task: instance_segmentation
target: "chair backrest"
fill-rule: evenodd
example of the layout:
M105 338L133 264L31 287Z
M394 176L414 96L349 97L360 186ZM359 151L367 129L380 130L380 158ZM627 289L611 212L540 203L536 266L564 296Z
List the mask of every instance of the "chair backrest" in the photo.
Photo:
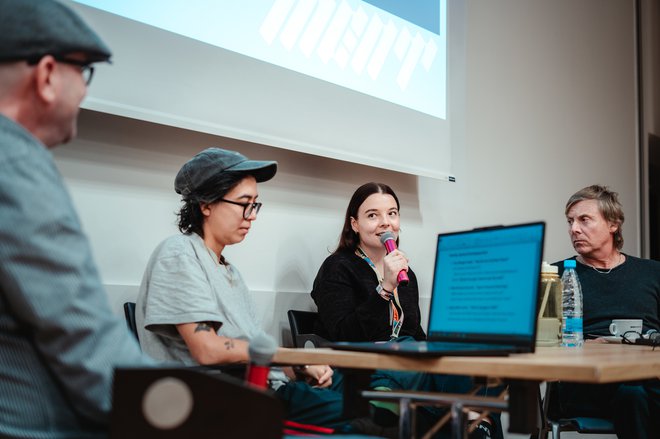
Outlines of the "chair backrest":
M316 312L297 310L289 310L287 314L290 326L294 347L299 348L312 348L319 347L328 342L327 340L314 333L315 329L315 324L318 319L318 313Z
M612 420L604 418L585 417L579 416L574 417L566 416L560 417L558 413L558 406L557 402L558 396L558 382L547 382L545 394L542 401L541 406L542 427L539 432L538 437L546 439L548 431L551 431L553 439L560 439L562 431L576 432L582 434L615 434L614 426Z
M194 437L251 438L269 439L281 438L284 410L281 402L269 393L251 387L235 379L219 374L211 375L185 368L117 368L115 372L113 388L113 405L111 417L111 438L141 437L146 438L185 438ZM245 422L253 418L259 422Z
M136 302L124 302L124 312L127 325L129 329L133 334L137 340L139 340L137 328L135 317L135 312Z

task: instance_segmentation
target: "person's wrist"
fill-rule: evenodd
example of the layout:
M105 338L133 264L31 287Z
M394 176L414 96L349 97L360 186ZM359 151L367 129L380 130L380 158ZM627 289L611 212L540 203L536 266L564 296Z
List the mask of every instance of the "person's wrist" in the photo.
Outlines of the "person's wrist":
M392 296L393 296L393 292L383 287L383 285L379 284L376 287L376 291L381 298L385 300L389 301Z
M294 365L292 368L295 374L298 375L306 375L307 370L309 367L309 365Z
M396 284L390 284L387 282L383 282L382 285L382 289L386 292L390 294L393 294L394 289L396 288Z

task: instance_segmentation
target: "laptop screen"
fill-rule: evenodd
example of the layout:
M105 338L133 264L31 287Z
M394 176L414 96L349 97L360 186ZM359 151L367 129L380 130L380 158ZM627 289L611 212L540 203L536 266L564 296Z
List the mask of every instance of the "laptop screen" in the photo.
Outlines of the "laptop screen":
M535 337L536 313L545 224L538 223L482 229L438 235L436 259L429 322L429 339L456 339L492 341L529 342Z

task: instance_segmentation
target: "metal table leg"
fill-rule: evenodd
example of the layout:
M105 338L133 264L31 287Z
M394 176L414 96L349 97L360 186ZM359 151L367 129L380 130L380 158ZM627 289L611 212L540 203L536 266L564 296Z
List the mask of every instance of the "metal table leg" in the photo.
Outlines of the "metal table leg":
M412 437L412 420L410 404L411 404L411 400L407 398L401 398L399 401L399 439L408 439Z
M458 401L451 404L450 408L451 418L451 426L452 432L451 434L453 439L467 439L467 435L466 416L464 409L463 402Z

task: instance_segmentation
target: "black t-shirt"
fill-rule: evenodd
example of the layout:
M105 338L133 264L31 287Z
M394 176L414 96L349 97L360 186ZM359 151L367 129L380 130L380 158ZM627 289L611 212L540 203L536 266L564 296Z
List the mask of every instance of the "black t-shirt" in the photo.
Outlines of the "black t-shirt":
M321 266L314 282L311 294L317 306L319 314L319 323L316 329L318 334L332 341L376 341L389 340L391 334L389 302L383 299L376 291L378 280L374 271L366 261L351 252L338 252L329 256ZM410 268L408 272L409 282L407 286L399 286L398 293L405 317L399 336L411 336L418 340L425 339L426 335L421 327L417 278Z
M613 319L642 319L644 332L653 329L660 331L660 262L638 258L626 255L626 259L624 263L614 268L608 273L598 271L592 267L581 263L577 261L576 271L578 275L583 295L583 304L584 334L609 335L609 325ZM559 267L560 277L563 272L563 260L555 263Z

